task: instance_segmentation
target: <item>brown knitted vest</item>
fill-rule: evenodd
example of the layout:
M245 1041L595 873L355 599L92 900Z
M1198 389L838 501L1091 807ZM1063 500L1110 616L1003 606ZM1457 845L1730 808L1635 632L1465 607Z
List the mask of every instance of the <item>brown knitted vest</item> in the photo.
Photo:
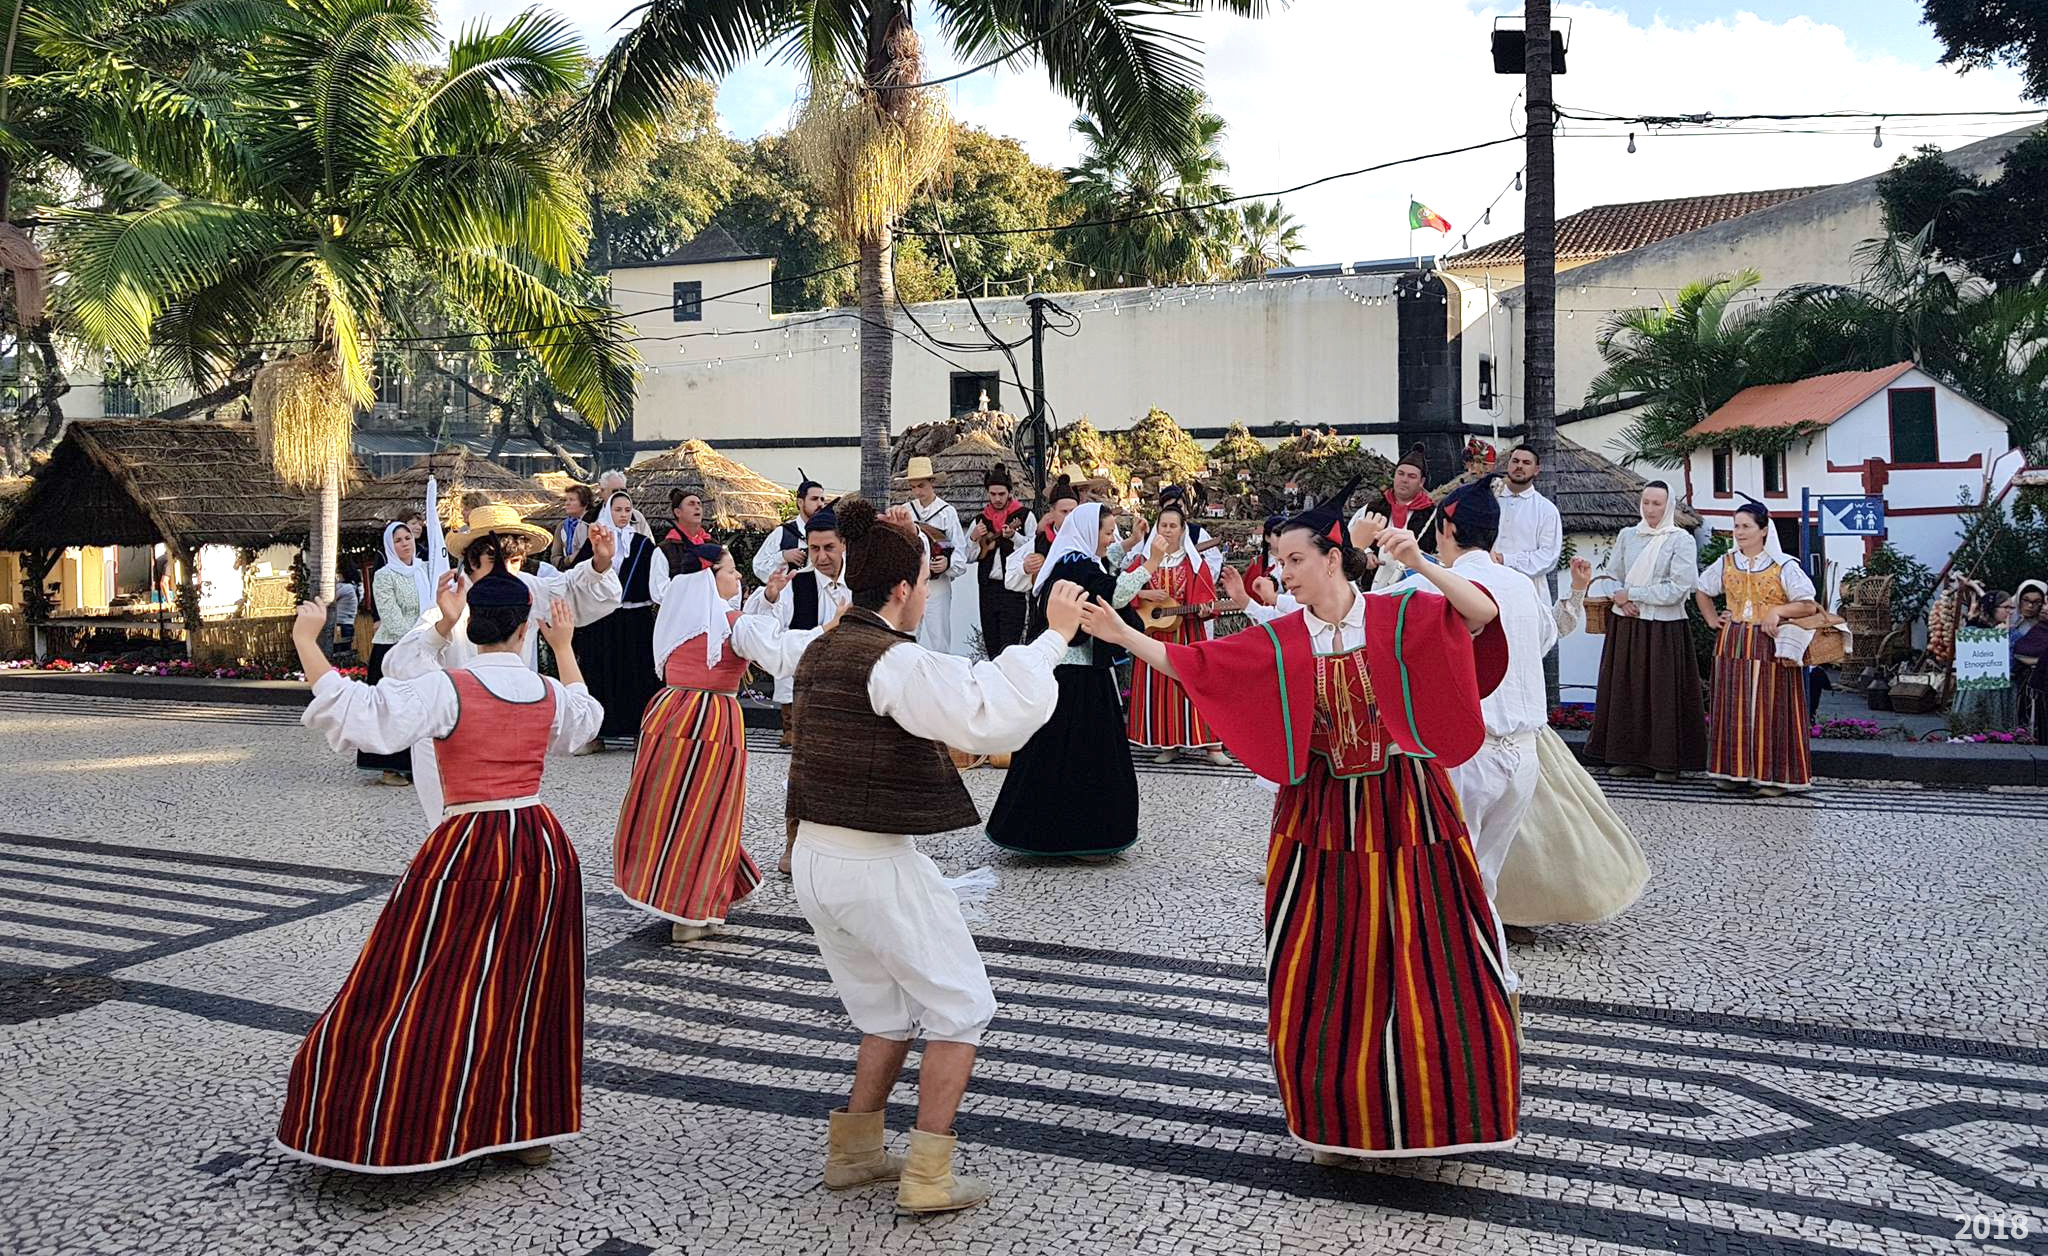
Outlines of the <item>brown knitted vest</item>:
M874 711L867 692L870 673L886 651L915 638L895 630L872 612L851 606L805 651L794 676L796 728L800 729L790 766L788 807L791 818L885 834L930 834L979 825L982 821L944 746L915 736Z

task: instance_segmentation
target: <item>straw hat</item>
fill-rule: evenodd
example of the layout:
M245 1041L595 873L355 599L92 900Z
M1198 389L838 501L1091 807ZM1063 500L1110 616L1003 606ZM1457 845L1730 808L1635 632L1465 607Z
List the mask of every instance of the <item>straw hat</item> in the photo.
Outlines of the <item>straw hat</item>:
M443 544L448 553L459 557L474 540L486 535L518 536L543 546L553 541L548 531L523 521L516 509L508 505L486 504L469 512L466 528L448 535Z
M897 477L899 481L912 482L922 479L936 479L936 474L932 459L927 456L916 456L909 459L903 473Z

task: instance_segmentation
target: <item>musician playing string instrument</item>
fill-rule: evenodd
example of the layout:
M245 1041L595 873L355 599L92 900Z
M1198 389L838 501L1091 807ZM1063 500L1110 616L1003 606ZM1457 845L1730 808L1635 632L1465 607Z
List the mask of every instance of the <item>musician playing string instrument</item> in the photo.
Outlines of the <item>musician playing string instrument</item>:
M1205 555L1197 548L1185 507L1177 500L1161 505L1142 564L1148 578L1140 598L1148 632L1165 643L1184 645L1208 639L1217 596L1215 577ZM1159 750L1156 763L1170 763L1184 750L1205 755L1213 764L1228 765L1219 741L1177 680L1139 660L1134 660L1130 695L1126 713L1128 739L1135 744Z
M1011 553L1036 530L1032 513L1012 496L1013 485L1007 464L996 462L983 476L987 504L970 526L967 539L976 547L976 587L978 591L983 653L994 659L1006 646L1022 643L1026 616L1026 594L1005 587Z

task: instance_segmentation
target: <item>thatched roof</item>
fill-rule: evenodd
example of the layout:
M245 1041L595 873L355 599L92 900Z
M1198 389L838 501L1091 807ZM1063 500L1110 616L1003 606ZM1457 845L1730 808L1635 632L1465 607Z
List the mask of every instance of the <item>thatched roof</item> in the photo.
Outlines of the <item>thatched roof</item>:
M662 454L636 463L626 469L628 489L649 517L666 513L669 496L674 489L691 489L704 495L706 523L717 530L764 530L777 526L793 506L793 493L742 464L720 454L702 440L689 440Z
M1639 522L1638 502L1645 478L1599 454L1560 436L1550 461L1555 483L1553 494L1565 533L1611 534ZM1442 495L1470 483L1478 477L1468 472L1430 491L1433 498L1441 501ZM1688 529L1696 528L1701 520L1688 509L1680 507L1679 524Z
M7 524L20 504L25 498L32 481L28 476L20 478L0 479L0 531L4 531ZM11 596L12 591L0 590L0 597Z
M101 419L73 421L0 532L0 549L21 550L89 545L146 545L163 541L187 552L206 544L253 547L306 537L312 505L309 495L282 485L260 447L252 424L146 419Z
M983 508L987 500L983 480L988 469L996 462L1006 463L1011 472L1015 496L1028 501L1032 490L1030 469L1016 454L984 430L976 429L933 456L936 492L956 507L964 523Z
M527 517L546 511L559 501L559 495L479 455L458 448L428 455L401 471L363 483L350 490L340 506L341 531L344 535L377 534L406 509L424 505L427 478L435 477L444 528L453 529L462 527L461 498L469 491L485 492L494 504L510 505Z

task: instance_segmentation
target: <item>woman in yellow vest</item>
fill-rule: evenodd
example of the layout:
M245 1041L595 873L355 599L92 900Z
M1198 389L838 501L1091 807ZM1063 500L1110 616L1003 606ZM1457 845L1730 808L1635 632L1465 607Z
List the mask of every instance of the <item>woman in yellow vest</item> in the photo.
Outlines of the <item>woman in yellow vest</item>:
M1765 506L1752 500L1737 508L1733 520L1734 547L1701 573L1695 598L1706 624L1718 632L1709 705L1710 741L1708 774L1728 790L1754 785L1765 795L1807 788L1811 782L1810 731L1801 657L1780 658L1777 637L1781 623L1818 612L1814 586L1807 574L1772 542L1770 516ZM1725 610L1716 610L1715 597L1724 597Z

